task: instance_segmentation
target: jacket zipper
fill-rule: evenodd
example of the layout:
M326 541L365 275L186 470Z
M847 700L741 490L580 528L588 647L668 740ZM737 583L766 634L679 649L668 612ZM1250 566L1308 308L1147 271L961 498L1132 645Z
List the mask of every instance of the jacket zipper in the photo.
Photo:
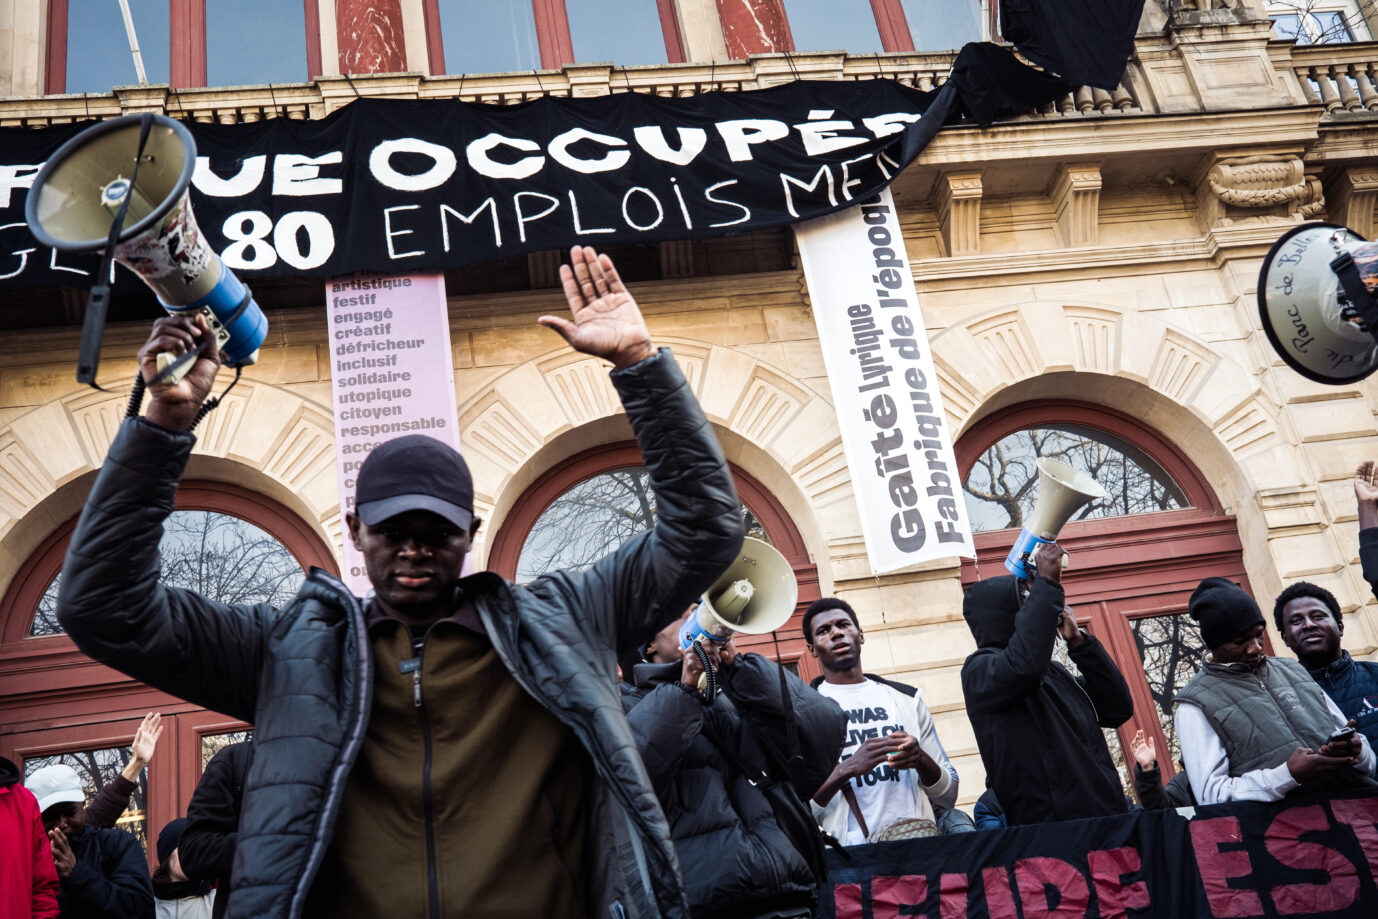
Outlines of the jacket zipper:
M431 781L432 763L432 739L430 726L422 696L422 669L426 644L424 639L417 657L417 665L413 673L413 702L420 718L424 751L422 779L423 811L427 858L428 912L431 919L440 919L440 908L435 847L433 790Z

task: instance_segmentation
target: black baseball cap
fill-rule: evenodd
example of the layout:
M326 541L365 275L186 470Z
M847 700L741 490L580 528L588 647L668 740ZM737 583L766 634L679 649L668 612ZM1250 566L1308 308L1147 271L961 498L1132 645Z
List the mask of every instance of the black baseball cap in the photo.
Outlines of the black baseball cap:
M448 445L432 437L416 434L385 441L371 452L360 468L356 488L356 512L364 524L373 526L399 514L414 510L428 511L436 514L463 530L468 530L472 522L473 488L471 474L462 456Z

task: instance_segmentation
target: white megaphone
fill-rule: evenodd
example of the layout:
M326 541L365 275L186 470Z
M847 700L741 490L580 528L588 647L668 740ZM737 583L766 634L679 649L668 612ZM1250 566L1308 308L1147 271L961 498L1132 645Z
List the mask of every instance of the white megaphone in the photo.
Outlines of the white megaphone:
M1294 371L1323 384L1343 385L1359 381L1378 369L1378 309L1371 292L1378 283L1378 243L1369 243L1349 229L1330 223L1310 223L1289 230L1273 246L1261 268L1257 289L1261 323L1272 347Z
M1092 501L1106 498L1106 492L1089 474L1060 461L1048 458L1040 458L1037 463L1039 474L1037 500L1033 512L1025 523L1005 562L1005 567L1018 578L1029 580L1034 574L1030 558L1040 544L1054 542L1063 525L1081 508Z
M694 614L686 619L680 634L680 648L689 648L695 640L727 641L734 633L763 634L775 630L789 619L797 605L798 589L792 568L782 554L764 541L747 536L735 561L704 595Z
M112 252L113 258L136 273L156 294L162 306L171 314L203 314L227 365L237 367L253 363L267 332L267 320L245 285L221 261L200 234L187 194L196 164L196 145L186 126L157 114L118 117L84 130L63 144L40 170L26 199L25 216L29 228L41 244L67 252L96 252L106 249L114 217L128 197L124 223ZM77 378L83 382L94 381L100 326L92 331L90 306ZM160 370L173 361L172 355L159 355ZM164 378L174 382L190 365L186 366ZM103 325L103 300L96 320Z

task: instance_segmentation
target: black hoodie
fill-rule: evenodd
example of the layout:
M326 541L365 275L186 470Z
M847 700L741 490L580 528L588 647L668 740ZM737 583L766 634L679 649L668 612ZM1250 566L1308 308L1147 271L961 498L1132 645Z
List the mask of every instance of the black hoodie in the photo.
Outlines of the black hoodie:
M978 582L967 591L962 610L979 648L963 663L962 682L967 710L987 773L987 784L995 791L1011 826L1122 813L1126 810L1124 792L1100 727L1118 727L1132 716L1132 700L1126 683L1104 648L1092 635L1068 652L1083 676L1076 677L1052 659L1060 613L1066 603L1062 586L1035 579L1023 607L1019 605L1014 576L1002 576Z

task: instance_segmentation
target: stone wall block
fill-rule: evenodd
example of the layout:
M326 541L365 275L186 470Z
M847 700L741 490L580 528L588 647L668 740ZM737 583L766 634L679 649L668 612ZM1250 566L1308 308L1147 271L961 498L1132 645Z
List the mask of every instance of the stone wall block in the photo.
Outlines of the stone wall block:
M1362 400L1356 399L1327 401L1288 406L1288 415L1303 443L1321 442L1360 437L1371 437L1376 434L1372 409Z
M279 432L288 428L301 410L301 401L271 386L254 386L247 392L246 416L253 419L253 432ZM257 468L264 468L277 442L276 438L261 436L247 436L234 439L225 454L227 458ZM326 417L333 437L333 415Z
M1159 321L1136 313L1124 313L1118 324L1117 350L1120 357L1118 375L1150 386L1159 352L1163 349L1168 329Z
M758 363L740 396L730 419L730 427L754 443L769 444L786 430L803 404L811 400L811 394L778 372Z
M340 498L332 422L329 417L305 407L293 424L276 438L264 472L276 479L313 508L328 508L339 503Z
M552 392L537 366L529 362L517 366L495 382L494 389L501 400L509 405L518 406L523 426L540 442L571 424L566 406L585 408L591 404L604 408L595 418L611 412L605 409L618 402L603 361L587 358L572 365L580 369L561 378L570 385L567 390ZM571 397L569 402L565 402L564 396ZM598 390L590 391L596 383Z
M787 426L769 444L770 449L791 472L809 464L813 459L826 451L840 448L840 430L834 406L821 397L814 397L803 404Z
M1342 554L1339 550L1335 540L1327 530L1311 533L1269 538L1268 548L1278 573L1284 583L1324 574L1332 574L1343 569Z
M51 402L17 419L9 426L9 433L20 443L43 446L38 458L43 464L46 475L57 486L77 477L90 469L86 454L64 406L59 402Z
M894 666L898 669L912 670L927 666L939 665L954 666L960 665L977 647L965 622L960 621L941 624L926 625L918 629L898 629L888 631L893 640ZM899 640L903 635L915 640Z
M1023 316L1023 309L1014 309L970 323L966 328L980 347L988 364L992 365L1005 381L1025 379L1039 372L1046 364L1044 356L1038 352L1036 340ZM1071 366L1070 351L1066 351L1067 365ZM1057 325L1060 333L1062 323L1058 320Z
M243 389L241 385L222 400L220 405L205 416L196 431L197 441L194 449L196 453L221 457L228 456L248 416L247 411L251 391Z
M12 430L0 432L0 514L15 519L22 518L27 511L50 493L56 485L42 461L30 451L26 443L18 439Z
M1068 306L1063 309L1068 334L1067 339L1072 350L1073 368L1079 371L1096 373L1113 374L1119 363L1119 339L1117 334L1120 314L1108 310L1085 306Z
M757 363L751 356L729 348L716 347L711 350L706 364L704 376L698 391L699 401L707 416L715 422L729 424L737 409L740 395L746 387L754 372Z

